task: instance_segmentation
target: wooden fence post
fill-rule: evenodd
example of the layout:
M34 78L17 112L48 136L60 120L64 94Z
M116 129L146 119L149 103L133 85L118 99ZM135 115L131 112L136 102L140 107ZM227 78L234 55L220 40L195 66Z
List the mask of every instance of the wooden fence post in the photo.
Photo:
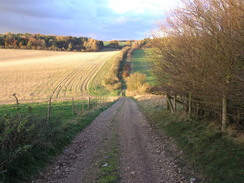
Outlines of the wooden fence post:
M170 109L171 112L175 112L174 111L173 105L169 96L168 94L167 97L167 109Z
M221 126L222 131L225 131L226 130L227 122L227 99L225 95L223 95L222 102L222 128Z
M192 95L193 94L189 93L188 107L188 115L189 119L191 116L192 102Z
M16 103L16 109L19 110L19 101L16 95L16 93L14 93L13 96L15 97Z
M74 101L74 97L72 97L72 115L75 115L75 110Z
M90 97L88 97L88 109L90 109Z
M50 97L48 103L48 107L47 120L49 120L51 113L51 103L52 97Z
M166 97L166 101L167 107L166 105L168 112L170 109L169 102L168 95Z

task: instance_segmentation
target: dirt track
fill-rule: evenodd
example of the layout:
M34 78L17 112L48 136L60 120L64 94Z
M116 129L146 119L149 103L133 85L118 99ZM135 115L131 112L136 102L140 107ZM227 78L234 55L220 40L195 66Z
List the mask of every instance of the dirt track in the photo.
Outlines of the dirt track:
M110 136L114 131L118 132L119 156L119 167L121 179L120 182L125 183L156 183L197 182L194 175L190 170L186 168L185 164L180 161L181 165L179 167L179 161L181 153L177 151L174 145L163 135L157 135L147 121L143 114L139 111L137 106L133 100L126 98L121 98L118 102L98 116L97 119L74 139L70 146L65 149L63 154L56 158L53 163L34 180L31 182L72 183L96 182L94 175L97 170L93 169L96 159L101 151L105 147ZM171 149L169 154L169 148Z

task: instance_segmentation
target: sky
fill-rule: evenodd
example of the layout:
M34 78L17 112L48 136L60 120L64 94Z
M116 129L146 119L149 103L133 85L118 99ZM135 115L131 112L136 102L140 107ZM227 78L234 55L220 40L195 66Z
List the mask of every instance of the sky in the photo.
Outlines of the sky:
M63 35L91 37L92 38L102 40L127 40L142 39L150 36L150 32L156 27L157 27L156 22L163 20L170 9L176 7L180 0L0 0L0 33L12 32L13 33L38 33L52 35Z

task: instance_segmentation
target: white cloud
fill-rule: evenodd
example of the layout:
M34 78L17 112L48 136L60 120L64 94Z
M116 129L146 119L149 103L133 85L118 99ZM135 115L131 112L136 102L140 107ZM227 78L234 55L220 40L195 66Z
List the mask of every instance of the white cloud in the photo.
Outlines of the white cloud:
M180 0L43 0L39 1L29 0L0 0L0 33L9 32L22 32L50 34L65 35L69 35L90 36L96 38L105 40L114 39L139 39L145 37L145 33L150 31L155 26L155 21L164 18L165 12L169 10L169 7L175 7Z
M115 0L108 0L108 6L114 11L120 14L132 13L137 14L141 14L148 13L157 15L159 14L163 14L164 11L167 11L175 7L179 4L180 0L119 0L121 1Z

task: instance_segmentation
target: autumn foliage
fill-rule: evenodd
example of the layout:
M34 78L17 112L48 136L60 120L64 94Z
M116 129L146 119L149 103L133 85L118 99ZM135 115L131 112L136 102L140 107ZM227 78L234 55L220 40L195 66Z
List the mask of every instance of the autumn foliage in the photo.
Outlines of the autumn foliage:
M121 51L120 53L113 57L113 61L111 66L110 69L107 74L104 78L102 82L103 86L104 86L110 91L121 89L122 84L121 83L121 75L123 67L121 69L123 60L128 52L128 50L131 48L127 47L124 47Z
M98 51L104 47L103 43L104 42L93 39L85 37L62 36L50 35L34 34L30 34L28 33L22 34L7 33L3 34L0 34L0 48L5 48L26 49L48 50L65 51Z
M130 76L126 78L127 91L126 92L127 95L136 95L145 94L150 87L150 86L146 81L146 75L138 72L136 72L130 75Z
M166 94L177 94L186 100L190 94L193 100L193 109L197 110L197 114L208 115L219 119L221 116L222 97L226 98L229 123L244 124L244 54L243 50L244 46L243 30L244 22L244 2L240 0L190 0L184 3L184 6L173 11L171 16L166 21L159 24L159 29L153 35L154 38L150 44L154 48L150 55L153 62L153 70L159 86L158 89Z

